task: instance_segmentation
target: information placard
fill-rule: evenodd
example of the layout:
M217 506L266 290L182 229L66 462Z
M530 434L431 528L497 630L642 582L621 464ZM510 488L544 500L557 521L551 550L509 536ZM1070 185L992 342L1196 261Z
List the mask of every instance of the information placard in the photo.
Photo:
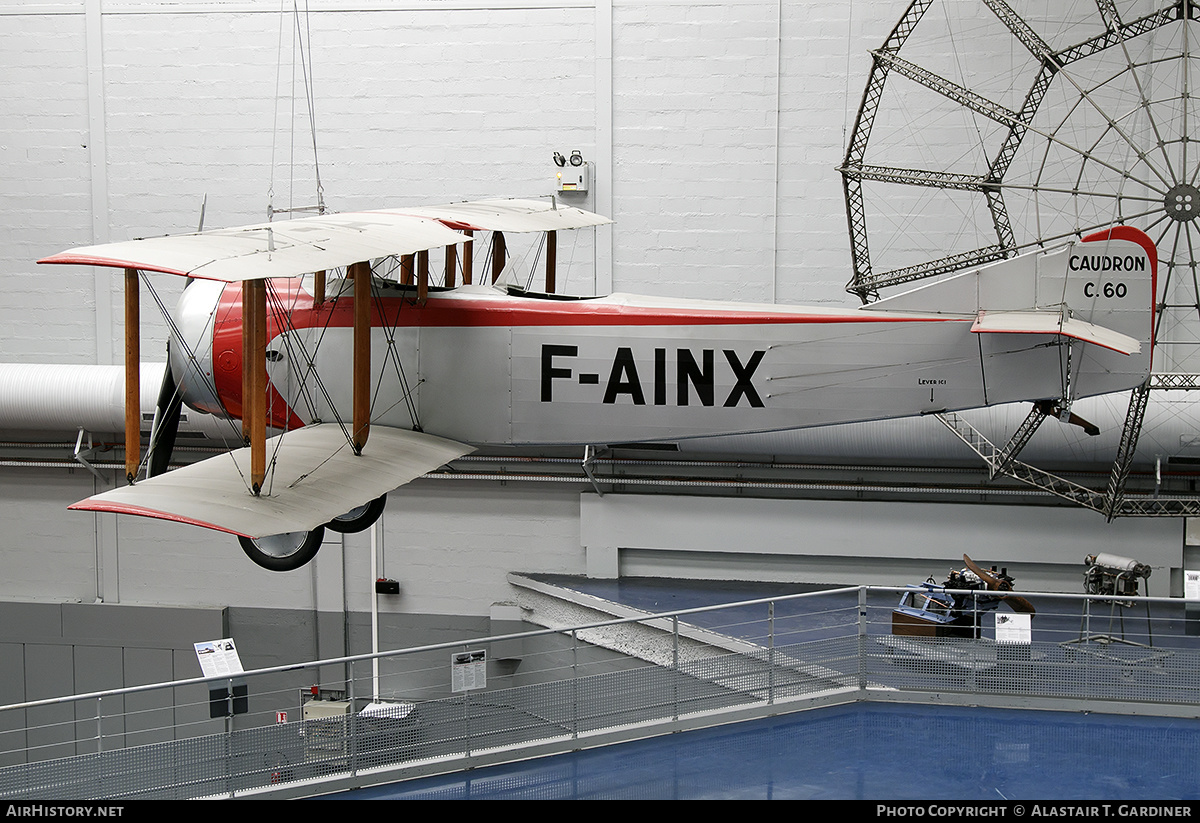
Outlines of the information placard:
M453 653L451 662L452 692L460 692L486 688L486 650L476 650L467 652Z
M996 612L995 617L995 634L997 643L1020 644L1029 644L1031 640L1031 615L1026 613L1008 613Z
M233 640L228 638L215 641L198 642L193 645L204 677L223 675L239 674L244 671Z

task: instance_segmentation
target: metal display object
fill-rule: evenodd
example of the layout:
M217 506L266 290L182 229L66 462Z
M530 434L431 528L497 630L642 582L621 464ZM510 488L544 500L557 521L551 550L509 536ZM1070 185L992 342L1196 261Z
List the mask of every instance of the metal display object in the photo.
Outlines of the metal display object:
M1122 223L1146 230L1159 249L1155 371L1146 385L1133 390L1107 490L1094 495L1012 460L1003 473L1112 517L1200 515L1200 499L1127 499L1124 490L1150 390L1200 388L1200 296L1195 259L1200 247L1200 150L1190 136L1200 113L1192 99L1200 77L1190 70L1200 43L1200 5L1191 0L1136 5L1106 0L1078 0L1047 5L988 0L973 3L913 0L873 57L842 167L854 273L846 289L868 303L879 298L880 290L975 267L1086 234L1100 226Z
M1014 610L1021 613L1034 614L1037 610L1025 597L1001 594L1012 591L1014 581L1005 569L984 569L964 553L963 558L966 568L951 571L943 583L937 584L932 577L918 586L911 586L902 595L899 603L892 613L892 634L904 636L976 638L981 636L980 616L995 609L1004 601Z
M1107 598L1136 597L1140 596L1140 582L1151 575L1151 567L1130 558L1106 553L1085 556L1084 589L1086 593L1103 596ZM1133 606L1134 602L1126 600L1108 599L1101 601L1109 604L1109 620L1108 633L1094 634L1090 632L1090 615L1092 599L1085 601L1085 609L1081 622L1079 642L1119 643L1131 646L1153 647L1153 640L1148 601L1145 605L1145 617L1149 643L1143 644L1125 639L1124 610ZM1114 623L1118 623L1120 636L1113 635Z
M1084 584L1085 592L1098 595L1139 597L1140 581L1148 578L1151 574L1151 567L1130 558L1104 553L1087 556L1084 561L1087 568L1084 575ZM1123 607L1130 607L1133 603L1126 601L1116 601Z

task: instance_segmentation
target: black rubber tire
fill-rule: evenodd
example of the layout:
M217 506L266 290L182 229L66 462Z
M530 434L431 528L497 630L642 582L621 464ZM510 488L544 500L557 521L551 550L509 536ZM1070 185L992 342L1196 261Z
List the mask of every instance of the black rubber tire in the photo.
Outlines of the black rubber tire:
M272 571L283 572L290 571L303 567L315 557L324 539L324 526L319 526L311 531L273 535L258 539L253 539L239 536L238 540L243 550L252 561L261 567Z
M332 520L325 524L326 528L339 533L357 533L365 530L376 522L384 510L387 496L385 494Z

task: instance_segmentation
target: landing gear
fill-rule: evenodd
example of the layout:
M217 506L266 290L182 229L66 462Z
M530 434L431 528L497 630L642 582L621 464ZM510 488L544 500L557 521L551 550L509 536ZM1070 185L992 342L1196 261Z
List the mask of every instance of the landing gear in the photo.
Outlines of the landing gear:
M386 502L386 494L333 519L325 525L333 531L340 533L357 533L365 530L375 523L383 512Z
M270 535L255 539L239 536L238 540L243 550L255 564L272 571L291 571L302 567L314 558L324 539L325 526L319 526L311 531Z
M313 530L272 535L255 539L239 536L238 540L243 550L255 564L272 571L291 571L302 567L314 558L323 541L326 528L338 533L354 533L364 531L376 522L383 512L386 502L386 494L335 518L328 523Z

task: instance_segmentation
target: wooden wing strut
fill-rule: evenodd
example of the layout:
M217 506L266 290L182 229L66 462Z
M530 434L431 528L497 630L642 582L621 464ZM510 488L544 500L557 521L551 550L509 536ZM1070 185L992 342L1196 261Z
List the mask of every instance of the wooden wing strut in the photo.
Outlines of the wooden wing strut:
M352 437L356 454L360 454L368 439L370 418L370 324L371 270L368 262L359 262L350 266L354 292L353 369L353 410Z
M463 250L463 260L462 264L463 276L463 285L473 285L473 252L474 246L473 242L464 243ZM474 234L473 230L467 229L463 233L473 241Z
M125 322L125 453L127 482L132 484L136 478L140 461L140 305L138 270L126 267L124 304Z
M265 280L243 281L242 301L243 325L242 333L243 351L243 409L242 418L243 436L251 451L251 488L255 496L259 494L265 481L266 467L266 402L267 382L265 353L267 332L266 319Z

